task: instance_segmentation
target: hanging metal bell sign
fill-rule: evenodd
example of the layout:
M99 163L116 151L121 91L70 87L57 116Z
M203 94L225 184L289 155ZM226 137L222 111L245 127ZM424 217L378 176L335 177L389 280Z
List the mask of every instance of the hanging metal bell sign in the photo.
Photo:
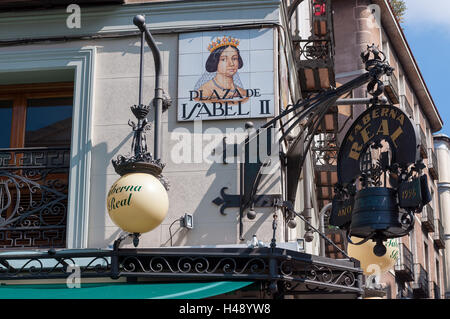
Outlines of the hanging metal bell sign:
M403 229L399 216L399 208L397 202L397 193L394 189L382 187L371 187L360 190L356 195L352 215L352 219L350 227L350 235L362 238L366 238L376 233L382 235L386 238L391 238L398 237L398 234L403 233Z
M336 196L330 218L330 224L347 230L348 235L364 239L358 245L371 240L377 243L372 252L377 256L382 256L387 252L383 242L389 239L405 236L412 228L414 224L414 214L424 203L415 199L404 205L405 199L400 197L416 189L418 193L422 193L422 187L427 181L409 183L412 176L420 175L418 150L417 139L418 134L414 125L406 114L399 109L391 105L373 105L359 116L350 128L344 138L339 151L337 163L338 182ZM350 189L358 189L354 197L354 206L348 210L344 205L345 199L353 196Z

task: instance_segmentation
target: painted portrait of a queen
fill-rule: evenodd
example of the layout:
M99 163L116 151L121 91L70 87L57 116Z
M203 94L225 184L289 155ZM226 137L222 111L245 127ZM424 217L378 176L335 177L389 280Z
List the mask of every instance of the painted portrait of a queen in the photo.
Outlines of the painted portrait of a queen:
M239 43L238 39L231 37L224 36L213 41L208 47L210 54L205 64L205 72L198 81L194 88L199 94L195 100L199 101L216 102L238 102L245 103L248 99L246 91L243 86L237 71L243 67L243 60L238 49Z

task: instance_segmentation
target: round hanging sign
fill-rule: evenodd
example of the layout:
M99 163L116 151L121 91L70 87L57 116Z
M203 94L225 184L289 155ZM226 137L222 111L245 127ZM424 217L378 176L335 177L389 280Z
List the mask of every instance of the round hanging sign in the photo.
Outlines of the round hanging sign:
M164 219L167 213L169 204L168 197L166 190L159 180L152 175L144 173L131 173L125 175L120 178L111 186L107 199L107 209L110 217L113 222L122 229L130 233L145 233L157 227Z
M345 185L361 174L360 162L360 158L371 144L376 142L380 142L384 140L389 143L389 146L392 152L392 163L396 163L401 166L407 166L418 161L418 156L417 133L414 125L406 114L396 107L391 105L376 105L371 107L361 114L352 125L348 131L343 141L338 154L337 166L338 180L341 185Z

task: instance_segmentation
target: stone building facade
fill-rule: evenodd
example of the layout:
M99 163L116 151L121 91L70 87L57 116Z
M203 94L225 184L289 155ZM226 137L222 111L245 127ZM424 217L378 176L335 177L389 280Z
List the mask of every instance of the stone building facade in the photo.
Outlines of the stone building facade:
M441 211L442 221L444 232L445 243L446 243L444 256L445 260L444 265L443 282L444 286L445 298L449 298L449 269L448 267L449 263L448 259L450 255L449 250L449 238L448 234L450 233L448 216L449 208L449 180L448 163L450 152L450 138L444 134L438 134L434 136L434 144L438 160L439 172L438 188L439 196L439 202Z

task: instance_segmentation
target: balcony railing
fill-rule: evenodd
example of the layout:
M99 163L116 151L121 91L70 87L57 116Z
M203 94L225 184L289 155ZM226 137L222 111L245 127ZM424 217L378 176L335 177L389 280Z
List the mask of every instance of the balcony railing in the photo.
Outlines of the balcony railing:
M425 132L423 130L420 124L417 124L417 128L419 132L420 140L420 151L422 158L428 158L428 152L427 154L428 149L428 145Z
M321 91L335 85L334 60L334 45L333 18L331 6L331 0L309 0L311 7L310 17L312 32L311 36L307 39L302 39L298 37L294 37L293 44L296 51L296 62L299 79L302 91L306 94Z
M294 41L299 45L298 57L301 65L308 67L327 67L329 59L332 59L332 48L330 40L321 40L298 40Z
M394 73L390 76L384 75L382 78L385 90L385 95L388 97L392 104L398 104L399 102L398 80Z
M433 235L434 244L440 249L444 249L445 247L445 236L444 229L442 223L439 219L436 219L435 224L437 227L437 228Z
M67 211L68 178L70 159L70 148L41 148L5 149L0 149L0 249L65 247Z
M436 180L439 178L438 173L438 165L437 158L436 154L432 148L429 148L428 151L428 169L431 177L435 180Z
M401 95L400 97L400 101L401 103L404 107L407 114L412 118L414 117L414 112L405 95Z
M333 46L331 40L327 39L321 39L319 40L316 39L312 40L298 40L294 41L297 48L297 63L300 80L302 87L305 91L319 91L325 88L327 88L334 83L333 56Z
M426 231L431 233L435 231L434 216L434 212L433 208L429 205L425 205L427 206L424 206L421 214L421 218L422 228Z
M414 281L414 265L413 256L411 252L405 244L400 244L399 251L399 257L395 266L395 271L396 277L399 281L404 282L409 282Z
M423 268L421 264L414 264L415 268L415 280L413 284L413 288L414 296L417 298L428 298L429 296L429 290L428 275L427 271Z

